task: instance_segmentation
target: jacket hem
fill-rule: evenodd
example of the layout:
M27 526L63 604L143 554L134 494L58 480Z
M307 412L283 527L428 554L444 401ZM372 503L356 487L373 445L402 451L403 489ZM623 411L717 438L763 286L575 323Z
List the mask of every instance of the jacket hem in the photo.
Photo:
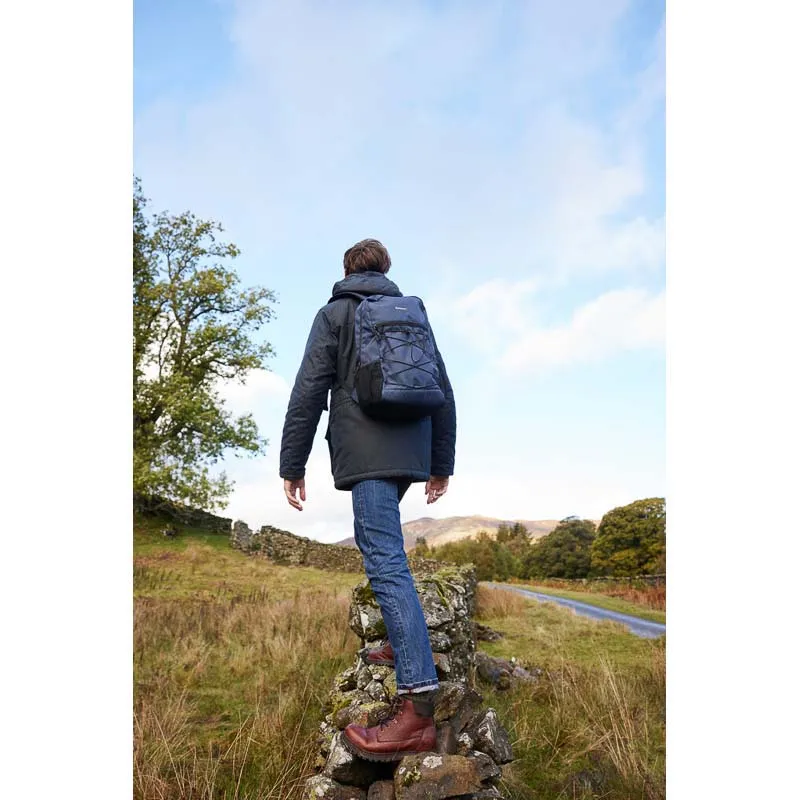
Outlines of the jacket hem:
M430 473L421 471L405 470L394 470L372 471L333 480L336 490L350 491L355 484L365 480L376 480L394 478L401 478L415 482L424 482L430 480Z

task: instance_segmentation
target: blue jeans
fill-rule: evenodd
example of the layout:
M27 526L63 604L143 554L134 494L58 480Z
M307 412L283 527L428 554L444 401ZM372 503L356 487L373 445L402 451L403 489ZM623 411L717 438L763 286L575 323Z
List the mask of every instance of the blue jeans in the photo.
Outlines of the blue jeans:
M404 551L399 508L399 502L409 485L393 480L365 480L352 487L355 539L363 558L366 573L381 610L394 656L398 692L419 692L437 689L438 682L426 623Z

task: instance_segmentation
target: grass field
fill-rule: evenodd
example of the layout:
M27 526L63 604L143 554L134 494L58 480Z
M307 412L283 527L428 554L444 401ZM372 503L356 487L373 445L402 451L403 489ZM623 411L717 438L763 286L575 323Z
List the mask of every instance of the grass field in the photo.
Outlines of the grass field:
M363 576L281 566L231 550L226 537L181 530L174 540L159 536L160 524L138 520L134 532L134 796L142 800L301 800L303 780L312 772L321 709L334 675L351 663L360 642L347 625L350 589ZM494 655L515 656L525 665L546 670L537 683L499 692L481 687L488 704L495 707L511 735L517 760L505 770L504 794L511 800L555 800L559 798L657 799L664 797L664 643L638 639L612 623L594 623L558 609L480 587L478 618L505 635L499 642L481 644L481 649Z

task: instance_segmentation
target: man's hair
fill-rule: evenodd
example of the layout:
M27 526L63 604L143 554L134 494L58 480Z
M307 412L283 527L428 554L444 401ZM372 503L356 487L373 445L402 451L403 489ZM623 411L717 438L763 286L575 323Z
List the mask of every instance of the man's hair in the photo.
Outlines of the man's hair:
M381 242L375 239L365 239L355 244L345 252L343 262L346 275L368 271L375 271L383 273L387 273L391 265L391 259L387 250Z

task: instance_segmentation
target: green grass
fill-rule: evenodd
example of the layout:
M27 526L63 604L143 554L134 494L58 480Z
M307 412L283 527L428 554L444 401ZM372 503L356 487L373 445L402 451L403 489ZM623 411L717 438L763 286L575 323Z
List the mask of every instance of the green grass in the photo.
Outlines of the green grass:
M219 600L261 599L265 601L290 598L299 591L305 592L316 589L347 590L363 578L362 574L324 571L312 568L278 566L263 558L249 556L232 548L226 535L214 534L177 525L178 534L174 537L164 537L160 532L164 525L156 520L149 519L136 522L134 530L134 597L168 599Z
M480 620L505 634L503 638L495 642L482 642L480 649L491 655L506 658L516 657L537 667L551 667L560 665L565 661L578 665L594 664L603 656L619 667L634 666L647 658L652 649L652 641L632 635L621 623L596 621L575 615L570 610L526 599L526 608L517 616L506 618L499 622L491 618Z
M516 582L512 585L556 597L574 600L608 610L626 614L650 621L666 624L666 612L650 609L636 603L623 599L595 593L557 589L535 585Z

